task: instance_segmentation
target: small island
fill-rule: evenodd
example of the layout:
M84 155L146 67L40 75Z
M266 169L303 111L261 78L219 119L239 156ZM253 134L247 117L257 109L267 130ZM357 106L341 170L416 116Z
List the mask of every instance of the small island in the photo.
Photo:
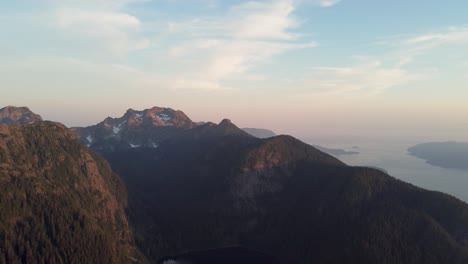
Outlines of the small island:
M427 143L419 144L408 149L409 154L424 160L431 165L440 167L448 169L468 170L468 142L433 142Z

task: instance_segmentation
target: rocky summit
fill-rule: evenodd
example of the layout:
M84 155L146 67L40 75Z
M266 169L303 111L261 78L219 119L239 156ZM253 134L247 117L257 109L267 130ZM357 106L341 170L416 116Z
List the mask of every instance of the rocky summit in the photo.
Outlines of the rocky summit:
M20 107L8 106L1 109L0 110L0 124L25 124L37 122L42 120L41 116L34 113L28 108L26 107Z
M143 147L150 148L157 148L161 142L183 131L194 127L196 124L181 111L177 111L170 108L152 107L154 108L147 109L140 111L129 109L121 118L114 118L108 117L103 121L95 125L87 127L76 127L71 129L78 137L83 144L99 152L111 152L120 149L139 148Z

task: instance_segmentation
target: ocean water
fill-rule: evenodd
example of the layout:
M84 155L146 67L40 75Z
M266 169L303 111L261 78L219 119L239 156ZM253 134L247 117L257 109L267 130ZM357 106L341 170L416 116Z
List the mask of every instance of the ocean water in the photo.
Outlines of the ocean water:
M362 140L339 138L311 138L303 140L309 144L315 144L331 148L337 148L359 152L359 154L347 155L340 155L336 157L350 166L371 166L381 168L385 170L392 176L425 189L444 192L456 197L468 203L468 171L442 168L430 165L423 160L408 154L407 149L421 142L414 140L399 140L395 139L389 140L382 140L360 139Z

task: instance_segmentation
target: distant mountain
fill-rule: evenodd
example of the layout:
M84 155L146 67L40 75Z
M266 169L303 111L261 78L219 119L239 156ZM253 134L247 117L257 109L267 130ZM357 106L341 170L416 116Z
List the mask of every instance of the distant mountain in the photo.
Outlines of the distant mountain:
M272 131L267 129L251 128L242 128L242 130L258 138L267 138L276 136L276 134Z
M349 155L359 154L359 152L355 151L350 151L342 149L338 149L322 147L322 146L315 145L313 146L322 151L326 153L334 156Z
M41 116L38 115L29 110L30 109L26 107L22 107L6 106L8 107L1 108L0 111L0 124L25 124L37 122L42 120Z
M151 260L156 260L165 256L177 256L182 252L190 252L237 245L273 256L283 263L449 263L468 264L468 205L448 195L424 190L398 180L376 169L359 167L349 167L337 159L290 136L281 136L265 139L259 139L249 135L226 119L218 125L210 123L185 130L181 133L164 141L156 149L146 148L124 149L105 154L112 166L124 179L130 194L131 218L137 233L138 243Z
M268 138L276 136L276 134L272 131L267 129L253 128L243 128L241 129L251 135L261 139ZM336 149L323 147L318 145L313 146L321 151L334 156L347 155L359 154L359 152L355 151L350 151L342 149Z
M193 129L185 131L173 137L176 141L187 140L187 139L191 140L203 138L208 138L212 139L214 138L218 138L230 135L234 135L245 138L252 138L253 136L242 130L241 130L236 126L228 119L223 119L218 125L212 122L208 122Z
M108 117L102 122L96 125L82 128L77 127L71 129L78 137L82 143L94 150L102 152L113 151L117 149L123 149L143 147L152 148L156 148L162 141L175 135L180 132L196 126L183 112L167 108L155 107L141 111L130 109L120 118L114 118Z
M411 155L415 156L424 160L429 164L440 167L451 169L468 170L468 142L433 142L431 143L425 143L414 146L408 149L408 151Z
M106 161L80 144L64 125L50 122L38 122L21 126L0 124L0 263L127 263L140 256L135 248L132 233L128 224L125 211L127 193L119 178L113 173Z

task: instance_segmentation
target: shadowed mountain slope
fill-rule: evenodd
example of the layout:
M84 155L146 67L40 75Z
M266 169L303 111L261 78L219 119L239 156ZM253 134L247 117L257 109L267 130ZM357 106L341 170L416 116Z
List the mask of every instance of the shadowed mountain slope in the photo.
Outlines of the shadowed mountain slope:
M238 245L269 254L286 263L468 263L468 205L448 195L424 190L398 180L376 169L356 167L350 167L333 157L290 136L281 136L265 139L258 139L247 134L226 119L219 124L208 123L184 132L161 143L157 149L144 148L113 152L106 155L113 167L124 179L131 195L132 218L138 233L138 243L152 260L182 252Z
M114 174L106 161L80 144L64 125L50 122L37 122L33 124L21 125L0 125L0 263L129 263L139 256L134 246L133 238L125 213L127 194L124 186L118 177Z

